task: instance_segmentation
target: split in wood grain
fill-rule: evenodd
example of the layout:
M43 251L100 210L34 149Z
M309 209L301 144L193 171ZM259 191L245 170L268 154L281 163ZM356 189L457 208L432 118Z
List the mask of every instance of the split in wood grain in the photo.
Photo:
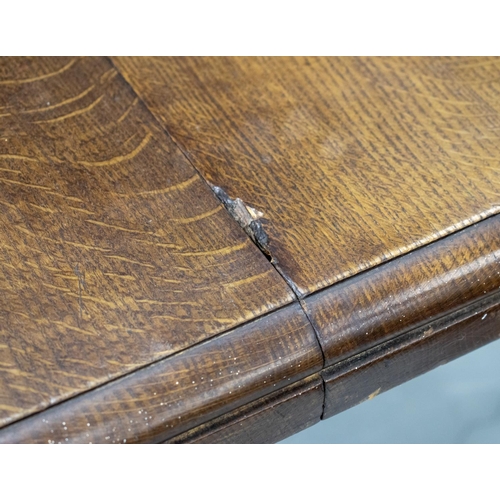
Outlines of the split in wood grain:
M0 145L0 343L8 347L0 350L0 427L41 411L213 337L293 301L293 296L277 273L215 199L208 187L107 59L8 58L2 68L4 81L0 82L0 108L8 110L8 116L0 116L0 128L9 132Z
M477 59L443 58L152 58L116 57L112 61L206 181L223 189L231 199L238 197L265 214L263 228L269 239L268 251L278 263L280 272L300 298L429 244L500 212L499 140L500 120L497 92L491 92L482 82L497 78L500 59L492 59L486 64ZM474 163L464 165L466 156Z

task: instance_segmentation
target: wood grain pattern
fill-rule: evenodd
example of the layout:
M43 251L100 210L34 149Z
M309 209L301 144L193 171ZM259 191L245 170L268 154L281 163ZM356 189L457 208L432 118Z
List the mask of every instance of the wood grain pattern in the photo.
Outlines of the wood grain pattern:
M500 289L500 216L495 216L462 231L336 285L304 299L302 304L316 328L325 357L327 366L352 356L440 316L444 316Z
M293 295L283 280L223 208L209 188L106 59L96 58L10 58L0 60L0 426L14 421L209 338L292 301Z
M293 304L270 314L115 381L46 410L0 430L0 443L11 442L115 443L162 442L205 422L287 386L321 370L323 360L315 334L298 304Z
M320 419L323 390L319 377L326 356L326 417L499 337L500 318L500 155L500 94L497 87L500 59L354 58L213 58L209 59L105 58L3 58L0 64L0 442L271 442ZM265 214L261 222L268 236L272 265L218 201L206 180Z
M398 385L497 339L500 337L500 294L497 293L460 311L439 319L425 326L412 331L327 369L323 372L326 393L324 418L332 416Z
M323 409L324 395L322 378L318 375L314 375L283 389L278 391L236 410L188 431L168 441L169 444L270 444L278 442L319 422Z
M500 94L497 83L500 68L499 58L114 58L114 63L206 179L264 213L270 249L277 265L301 297L435 240L500 211Z

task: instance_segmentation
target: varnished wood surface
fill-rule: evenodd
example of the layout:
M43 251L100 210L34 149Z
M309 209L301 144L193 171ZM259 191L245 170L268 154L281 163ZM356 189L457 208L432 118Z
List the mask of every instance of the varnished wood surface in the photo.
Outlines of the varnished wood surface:
M305 295L449 234L500 210L500 93L497 82L500 71L499 58L113 58L114 63L206 179L265 214L264 227L269 235L269 248L277 264L299 295Z
M326 393L324 418L328 418L365 400L370 399L387 390L495 340L500 339L500 294L497 293L473 305L399 337L331 367L323 372Z
M115 381L0 430L0 442L50 442L87 443L160 442L298 381L321 370L323 361L315 334L298 304L294 304L239 327L234 330Z
M497 59L116 59L94 58L0 59L0 442L268 442L316 421L321 415L319 373L328 381L325 417L498 337L499 239L499 185ZM210 189L209 183L222 187L236 206L259 218L259 226L267 231L271 264Z
M500 289L500 216L495 216L416 251L306 298L302 304L316 328L325 357L327 366L354 355L440 316L444 316Z
M169 444L270 444L278 442L319 422L323 409L324 394L322 378L317 374L308 378L218 418L197 427L168 441Z
M163 131L109 62L102 58L5 58L0 60L0 426L42 409L209 338L292 301L293 296L284 281L224 209L211 190Z

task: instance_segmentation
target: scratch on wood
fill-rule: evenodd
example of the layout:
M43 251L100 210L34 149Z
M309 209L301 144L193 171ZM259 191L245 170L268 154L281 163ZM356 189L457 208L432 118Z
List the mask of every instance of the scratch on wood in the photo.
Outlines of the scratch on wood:
M372 393L368 396L368 400L372 400L374 398L380 393L381 389L382 388L378 388L377 390Z
M83 308L82 301L82 287L85 291L86 289L85 278L81 271L79 269L79 264L76 264L75 269L74 267L74 272L78 279L78 296L79 310L78 323L78 327L81 328L81 324Z
M434 331L432 327L430 327L425 330L424 330L423 334L423 338L425 338L431 335L435 332Z
M245 231L255 244L269 257L271 257L269 249L269 239L264 229L260 220L265 214L247 205L239 198L232 199L223 189L217 186L210 184L210 186L217 197L222 203L228 212Z

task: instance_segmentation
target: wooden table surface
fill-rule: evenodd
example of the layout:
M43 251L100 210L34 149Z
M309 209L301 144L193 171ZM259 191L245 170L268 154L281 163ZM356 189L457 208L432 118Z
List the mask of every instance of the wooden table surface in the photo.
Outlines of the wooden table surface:
M275 442L500 337L500 58L107 58L0 58L0 441L53 443L214 442Z

